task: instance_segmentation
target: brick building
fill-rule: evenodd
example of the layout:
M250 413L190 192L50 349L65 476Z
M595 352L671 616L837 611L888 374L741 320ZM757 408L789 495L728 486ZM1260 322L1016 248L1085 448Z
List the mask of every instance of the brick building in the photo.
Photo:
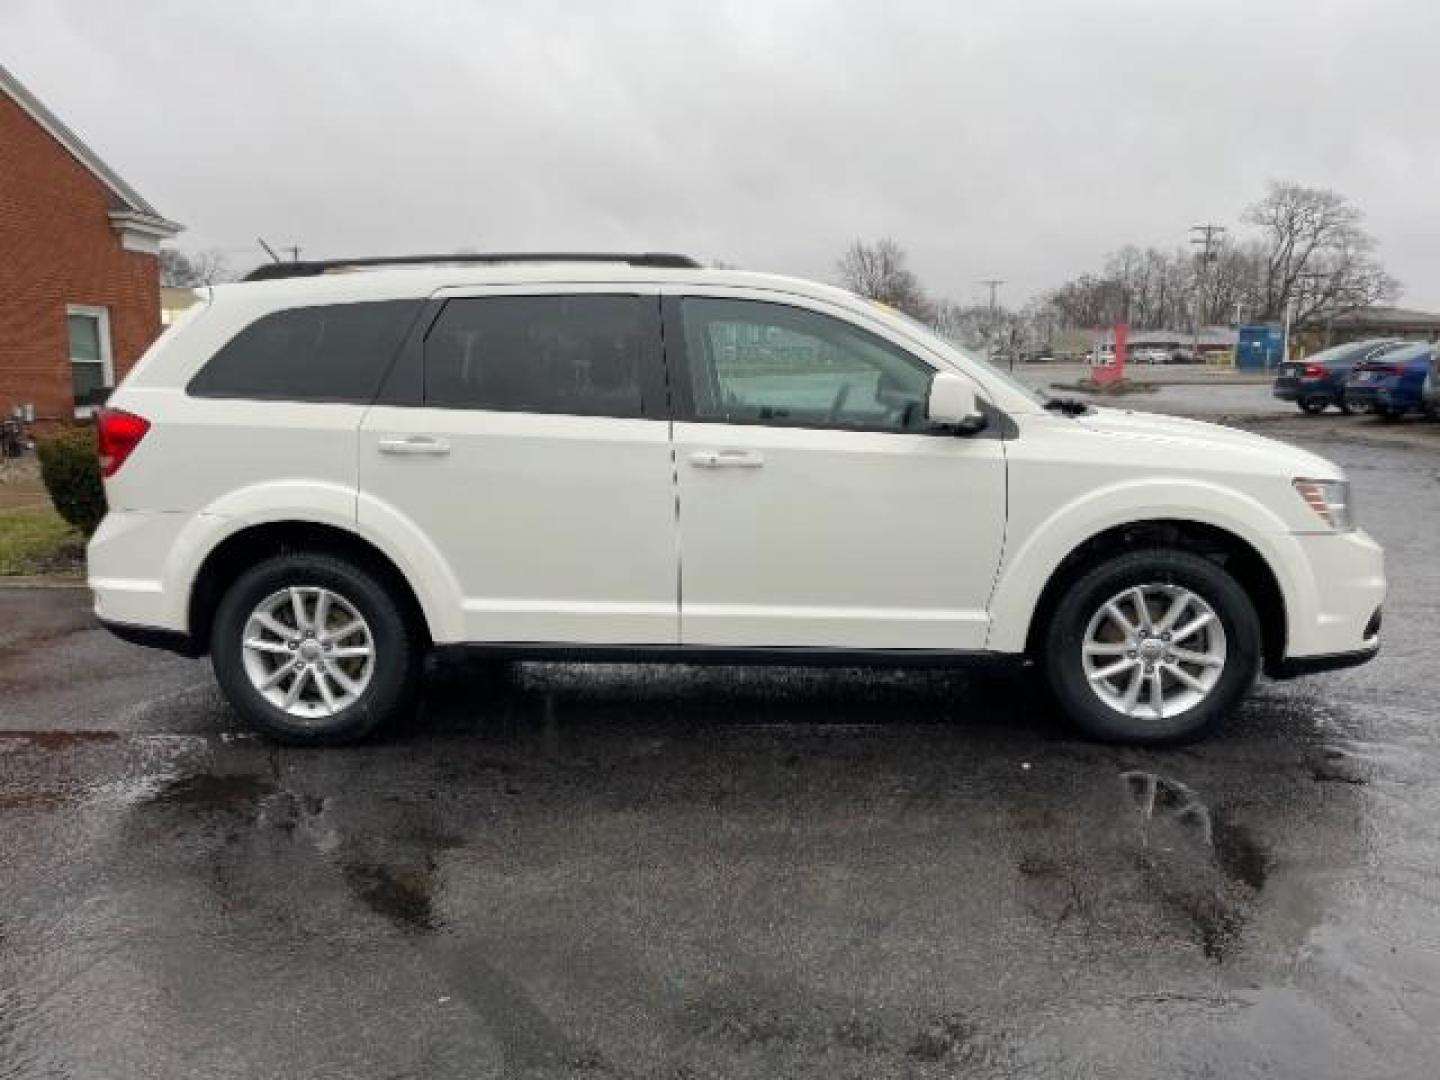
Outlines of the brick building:
M92 391L114 385L160 332L158 244L182 228L163 217L0 65L0 415L9 416L14 406L33 403L37 422L55 422L88 415Z

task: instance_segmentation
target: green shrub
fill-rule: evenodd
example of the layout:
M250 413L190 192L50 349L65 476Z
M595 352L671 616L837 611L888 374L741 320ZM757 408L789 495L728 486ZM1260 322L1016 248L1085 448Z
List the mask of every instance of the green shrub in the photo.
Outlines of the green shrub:
M106 511L106 504L100 475L94 429L75 427L38 441L37 448L43 480L56 510L64 519L88 537L98 526Z

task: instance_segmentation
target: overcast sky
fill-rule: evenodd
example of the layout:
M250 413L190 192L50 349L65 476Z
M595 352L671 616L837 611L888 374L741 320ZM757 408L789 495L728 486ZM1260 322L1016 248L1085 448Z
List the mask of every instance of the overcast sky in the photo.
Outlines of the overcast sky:
M256 236L318 256L467 248L677 250L744 266L833 279L835 257L852 238L895 237L930 290L964 302L981 298L980 277L1006 278L1000 297L1014 303L1091 268L1122 243L1180 245L1191 225L1209 219L1232 227L1273 177L1339 189L1363 209L1387 267L1406 285L1401 303L1440 310L1440 8L1438 0L1133 0L941 2L505 0L344 0L146 0L145 4L75 0L5 0L0 5L0 60L165 214L187 225L181 246L225 248L238 266L257 260Z

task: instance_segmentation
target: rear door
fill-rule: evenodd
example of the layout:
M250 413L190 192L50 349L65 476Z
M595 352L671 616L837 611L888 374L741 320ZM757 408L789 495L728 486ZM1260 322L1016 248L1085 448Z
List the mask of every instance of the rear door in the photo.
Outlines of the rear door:
M929 432L923 417L933 367L927 361L819 301L734 289L707 295L689 295L676 286L665 299L665 339L676 418L674 426L681 540L681 637L685 645L859 649L983 649L988 625L987 607L1004 536L1006 505L1005 446L996 428L967 439Z
M524 287L444 296L362 424L360 444L361 517L383 527L398 520L436 554L454 583L464 640L483 642L610 644L674 644L678 638L677 564L672 460L660 354L658 300L653 290L628 284L621 287Z

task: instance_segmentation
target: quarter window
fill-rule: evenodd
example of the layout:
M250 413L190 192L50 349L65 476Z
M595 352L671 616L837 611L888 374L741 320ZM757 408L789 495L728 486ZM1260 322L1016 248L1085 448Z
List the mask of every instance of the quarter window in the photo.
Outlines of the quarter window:
M482 297L450 300L426 338L424 400L428 406L521 412L636 417L647 415L642 387L658 338L656 305L654 299L599 295Z
M108 312L104 307L70 305L67 309L67 323L74 406L78 415L86 415L95 403L95 398L113 385L113 375Z
M925 431L925 402L932 372L923 362L869 333L843 321L815 312L770 302L692 297L681 302L693 418L704 421L905 432Z
M386 371L423 302L406 300L313 306L276 311L247 326L216 353L189 384L189 394L206 397L369 404L373 400Z

